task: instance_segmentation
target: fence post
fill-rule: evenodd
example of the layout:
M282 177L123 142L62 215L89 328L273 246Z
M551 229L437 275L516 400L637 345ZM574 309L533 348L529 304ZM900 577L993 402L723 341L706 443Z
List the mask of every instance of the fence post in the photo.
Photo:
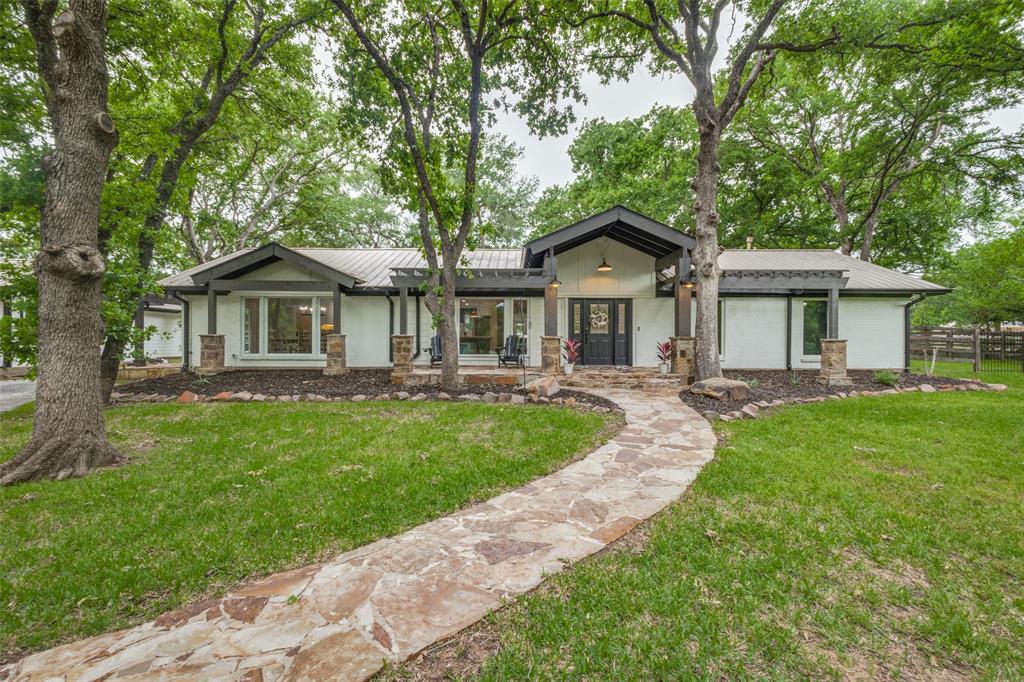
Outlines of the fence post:
M973 350L974 370L975 374L981 372L982 363L981 338L980 327L974 325L973 332Z

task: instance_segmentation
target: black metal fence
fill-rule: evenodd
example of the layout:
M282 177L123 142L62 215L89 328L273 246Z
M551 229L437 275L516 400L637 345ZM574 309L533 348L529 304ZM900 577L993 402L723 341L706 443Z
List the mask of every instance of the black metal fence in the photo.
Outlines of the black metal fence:
M911 341L912 358L923 359L927 364L933 360L971 363L975 372L992 371L1024 371L1024 331L1008 331L979 328L933 327L920 326L912 328Z

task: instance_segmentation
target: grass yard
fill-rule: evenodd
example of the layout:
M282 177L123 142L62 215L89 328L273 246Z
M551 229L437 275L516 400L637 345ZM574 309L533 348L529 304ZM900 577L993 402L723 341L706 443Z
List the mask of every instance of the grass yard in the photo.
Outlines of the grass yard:
M487 626L500 640L500 650L479 672L484 679L806 679L1019 679L1024 672L1024 374L985 374L983 380L1013 385L1006 393L909 394L828 402L783 409L764 419L721 424L722 447L685 497L638 531L649 535L647 544L636 550L636 539L551 579L545 587L508 610L495 614Z
M75 480L20 485L0 490L0 662L32 650L134 624L193 600L217 594L247 578L292 567L396 533L552 471L611 436L622 418L562 409L455 403L345 403L141 405L107 411L108 432L113 442L133 460L128 465ZM32 406L0 415L0 462L13 456L30 435Z

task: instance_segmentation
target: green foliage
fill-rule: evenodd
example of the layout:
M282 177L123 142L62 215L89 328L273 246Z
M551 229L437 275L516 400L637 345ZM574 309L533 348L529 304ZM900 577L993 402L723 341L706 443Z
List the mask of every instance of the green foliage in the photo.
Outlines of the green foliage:
M143 405L107 410L107 431L112 442L131 459L126 466L97 472L83 479L28 484L0 490L0 591L5 607L0 610L0 662L35 649L136 624L173 608L224 592L251 577L302 565L392 535L548 473L602 442L618 418L555 409L461 404L388 402L368 404L250 404ZM31 434L31 409L23 409L0 417L0 462L12 456Z
M953 254L939 267L925 275L928 280L953 288L952 294L928 299L912 308L914 324L938 325L952 323L963 325L984 325L1024 321L1024 226L1018 218L1012 231L1005 235L964 247Z
M546 586L493 616L486 632L499 639L478 678L485 680L526 679L542 671L559 671L562 677L593 680L676 679L806 679L967 677L981 679L1014 678L1024 667L1024 631L1019 584L1008 577L1024 574L1024 534L1019 532L1024 470L1019 453L1024 450L1024 375L1013 374L1016 386L1006 393L915 394L836 401L782 409L767 418L726 424L714 460L706 465L686 495L614 549L550 578Z
M890 370L879 370L874 373L872 378L874 382L887 386L894 387L898 385L900 381L900 375Z
M656 106L650 112L634 119L611 122L600 119L586 121L568 149L576 177L566 185L547 188L538 202L533 219L535 233L543 234L619 204L682 230L692 222L688 199L692 194L689 184L695 171L696 124L691 109Z

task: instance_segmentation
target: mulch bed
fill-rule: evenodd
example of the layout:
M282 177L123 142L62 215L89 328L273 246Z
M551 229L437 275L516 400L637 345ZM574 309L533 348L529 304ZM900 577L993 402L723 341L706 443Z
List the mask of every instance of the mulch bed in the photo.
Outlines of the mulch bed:
M421 393L434 400L441 391L438 385L395 385L390 382L390 369L354 369L341 376L325 376L319 369L295 369L291 370L237 370L206 377L184 372L158 378L142 380L118 385L115 390L119 394L179 396L186 391L208 397L222 392L262 394L269 396L297 396L317 395L332 399L363 395L371 399L383 394L393 395L401 390L411 394ZM494 384L468 384L449 394L453 399L461 395L483 395L489 393L524 393L522 387ZM619 409L612 401L581 391L561 389L554 397L563 398L574 397L577 402L612 409Z
M913 374L901 374L898 385L894 387L874 381L875 372L850 370L849 375L854 383L850 386L823 386L815 382L818 370L796 370L791 372L783 370L726 370L722 373L727 378L741 380L750 384L751 398L743 401L721 401L692 393L687 389L680 392L679 396L682 401L699 412L709 411L723 414L741 409L745 404L778 400L790 402L855 392L878 392L894 388L904 389L928 384L939 390L956 390L957 385L978 385L977 381Z

